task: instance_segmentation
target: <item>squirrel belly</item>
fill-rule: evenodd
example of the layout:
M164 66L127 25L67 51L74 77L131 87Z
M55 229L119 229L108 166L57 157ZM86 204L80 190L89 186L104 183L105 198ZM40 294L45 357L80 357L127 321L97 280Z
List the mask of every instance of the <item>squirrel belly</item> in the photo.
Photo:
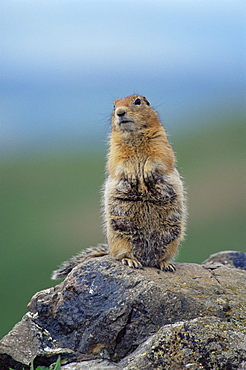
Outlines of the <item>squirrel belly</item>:
M172 271L176 268L168 262L177 252L179 244L184 239L186 214L184 192L182 182L176 169L174 153L158 116L146 98L138 95L133 95L115 101L115 107L112 116L112 129L108 159L108 176L105 184L104 197L105 224L110 255L128 265L137 268L144 266L158 267L163 270Z
M127 180L123 179L118 182L114 180L109 176L105 185L105 212L108 246L109 244L109 253L115 258L132 267L139 268L143 266L157 267L166 270L173 271L175 267L167 262L176 255L180 243L183 239L185 230L184 225L184 217L183 190L182 183L176 171L171 175L167 175L155 174L152 181L148 181L144 187L140 182L135 183L131 183Z

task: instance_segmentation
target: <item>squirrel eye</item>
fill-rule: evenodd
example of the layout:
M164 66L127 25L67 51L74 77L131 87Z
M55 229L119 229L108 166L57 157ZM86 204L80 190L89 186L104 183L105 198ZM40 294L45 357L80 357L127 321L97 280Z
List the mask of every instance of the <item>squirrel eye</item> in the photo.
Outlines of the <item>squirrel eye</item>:
M134 104L137 105L141 105L141 100L139 98L135 100Z

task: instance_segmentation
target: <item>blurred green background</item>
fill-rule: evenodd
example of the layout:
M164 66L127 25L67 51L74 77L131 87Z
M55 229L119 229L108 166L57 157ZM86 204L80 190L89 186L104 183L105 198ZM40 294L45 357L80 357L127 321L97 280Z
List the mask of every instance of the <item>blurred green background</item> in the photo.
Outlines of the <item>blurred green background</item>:
M50 278L52 271L83 248L104 242L101 224L101 190L104 179L110 116L114 99L136 93L146 96L158 112L177 155L178 166L187 187L189 213L187 236L177 260L187 262L201 262L212 253L224 250L246 250L245 219L245 89L245 2L238 1L154 0L94 0L88 1L72 0L1 0L0 19L0 156L1 203L0 314L0 337L6 334L21 318L32 295L55 284Z

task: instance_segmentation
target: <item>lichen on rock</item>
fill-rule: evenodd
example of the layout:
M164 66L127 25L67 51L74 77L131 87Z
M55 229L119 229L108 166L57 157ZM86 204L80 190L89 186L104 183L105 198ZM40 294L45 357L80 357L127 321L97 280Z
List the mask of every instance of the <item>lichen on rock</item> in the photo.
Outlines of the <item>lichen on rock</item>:
M176 263L176 273L163 272L155 268L144 268L144 270L134 270L107 256L91 259L75 267L63 282L52 288L36 293L28 306L29 311L24 317L0 343L0 360L1 368L6 369L10 366L15 369L28 368L28 364L34 359L34 365L46 365L54 362L58 355L69 363L61 368L65 370L82 369L161 369L165 368L178 369L241 369L246 362L246 272L242 269L220 263L206 263L202 265L187 263Z

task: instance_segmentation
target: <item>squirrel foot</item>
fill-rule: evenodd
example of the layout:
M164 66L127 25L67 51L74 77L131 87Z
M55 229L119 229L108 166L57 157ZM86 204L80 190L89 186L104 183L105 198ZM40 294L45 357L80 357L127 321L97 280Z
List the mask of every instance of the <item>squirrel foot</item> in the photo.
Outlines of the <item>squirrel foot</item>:
M130 258L125 257L127 258L124 258L120 261L125 265L127 265L132 268L138 269L142 269L143 267L141 263L138 260Z
M174 265L165 261L162 261L158 264L160 265L160 269L163 271L168 272L166 271L173 272L176 270L176 269Z

